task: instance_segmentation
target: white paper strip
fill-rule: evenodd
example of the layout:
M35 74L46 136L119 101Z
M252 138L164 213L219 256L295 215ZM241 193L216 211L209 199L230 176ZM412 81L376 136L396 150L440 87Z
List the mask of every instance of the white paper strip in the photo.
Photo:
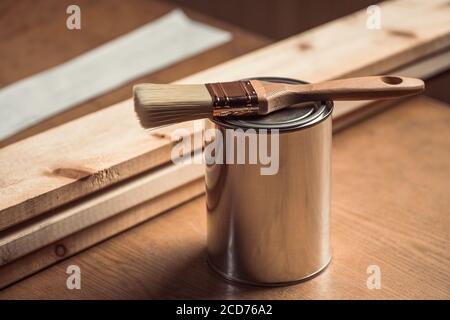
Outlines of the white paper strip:
M228 32L191 20L180 10L174 10L164 16L131 32L60 65L24 79L0 89L0 139L5 138L50 116L109 91L139 77L152 72L196 54L207 49L224 43L230 40L231 36Z

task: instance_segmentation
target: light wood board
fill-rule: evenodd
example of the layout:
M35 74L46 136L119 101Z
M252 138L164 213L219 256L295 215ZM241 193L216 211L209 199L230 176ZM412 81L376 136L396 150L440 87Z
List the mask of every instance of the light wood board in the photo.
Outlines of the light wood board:
M200 155L193 159L193 163L181 164L171 164L147 174L138 176L123 184L117 184L78 202L49 213L48 217L31 222L24 226L9 229L0 234L0 266L65 237L142 203L158 197L192 181L202 178L204 174L204 167L198 162L203 157ZM180 197L180 202L185 201L185 197Z
M65 237L53 243L35 251L6 265L0 266L0 289L5 287L28 276L82 251L117 234L137 225L163 212L179 205L203 193L204 191L204 179L200 178L173 190L165 193L158 197L150 200L111 217L80 231Z

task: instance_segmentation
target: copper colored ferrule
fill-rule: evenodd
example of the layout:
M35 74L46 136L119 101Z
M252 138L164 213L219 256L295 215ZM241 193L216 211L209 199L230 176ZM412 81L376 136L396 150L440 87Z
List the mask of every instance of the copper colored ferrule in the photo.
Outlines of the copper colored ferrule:
M257 114L259 109L258 106L258 97L250 81L236 81L232 82L212 83L205 84L213 100L213 116L223 116L236 115L236 116Z

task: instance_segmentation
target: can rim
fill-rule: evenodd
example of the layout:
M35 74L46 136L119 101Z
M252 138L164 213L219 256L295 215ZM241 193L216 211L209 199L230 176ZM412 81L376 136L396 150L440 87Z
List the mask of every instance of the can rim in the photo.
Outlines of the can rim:
M226 280L232 283L238 283L255 286L262 287L275 287L295 285L301 283L305 282L319 275L326 270L331 263L333 258L331 253L327 261L313 272L305 275L299 278L294 279L285 281L277 282L265 282L248 280L244 279L228 274L219 268L215 265L210 257L207 258L207 262L211 269L217 273L221 276Z
M220 117L213 117L211 120L217 125L230 129L242 129L246 130L251 129L258 130L279 130L280 134L282 132L296 131L311 127L325 120L331 115L334 105L332 100L328 100L324 101L311 101L316 106L311 112L295 121L293 120L281 125L277 124L272 125L268 124L256 124L253 122L247 121L243 118L227 117L228 118ZM293 84L307 84L308 82L296 79L281 77L253 77L251 78L242 79L242 81L249 80L258 80L275 82Z

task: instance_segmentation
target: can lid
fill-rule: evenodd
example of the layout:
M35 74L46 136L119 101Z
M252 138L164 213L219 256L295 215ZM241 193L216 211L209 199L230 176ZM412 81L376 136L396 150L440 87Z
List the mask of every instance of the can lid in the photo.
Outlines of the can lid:
M238 129L236 128L251 129L276 129L283 131L299 130L313 125L327 118L331 114L333 107L333 101L315 101L313 102L307 102L296 104L269 114L244 117L214 117L213 120L216 124L229 128ZM258 80L270 81L274 82L293 83L297 84L306 82L292 79L280 78L258 78Z

